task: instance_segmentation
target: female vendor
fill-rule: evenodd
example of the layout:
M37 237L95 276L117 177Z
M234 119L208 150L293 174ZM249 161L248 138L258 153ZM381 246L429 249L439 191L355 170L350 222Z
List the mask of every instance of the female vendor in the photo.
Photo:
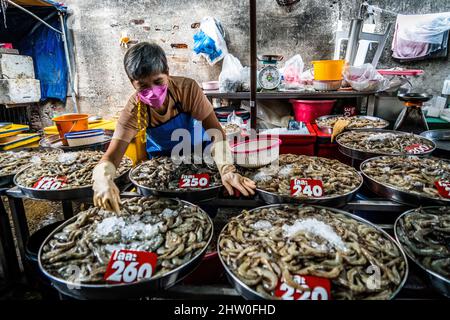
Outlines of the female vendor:
M129 144L141 128L146 128L146 148L149 158L160 155L170 155L172 148L179 142L171 141L172 131L182 128L192 131L197 121L201 122L203 130L216 129L220 134L212 138L213 142L212 153L223 183L229 194L233 196L233 188L237 189L245 196L253 194L256 187L253 181L238 174L234 166L231 151L223 130L216 116L212 106L196 82L190 78L170 76L165 53L161 47L156 44L144 42L131 47L126 53L124 59L125 70L136 92L131 96L127 104L121 113L110 145L99 164L94 168L93 175L94 205L110 211L119 212L120 195L118 189L114 182L116 170Z

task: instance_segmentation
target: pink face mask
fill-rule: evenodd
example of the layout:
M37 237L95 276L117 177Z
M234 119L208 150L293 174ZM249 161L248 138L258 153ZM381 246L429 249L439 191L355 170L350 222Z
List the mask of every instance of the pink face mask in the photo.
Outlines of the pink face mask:
M140 101L156 109L161 107L165 100L167 93L168 86L166 85L158 85L156 86L152 86L152 88L148 88L141 91L138 94Z

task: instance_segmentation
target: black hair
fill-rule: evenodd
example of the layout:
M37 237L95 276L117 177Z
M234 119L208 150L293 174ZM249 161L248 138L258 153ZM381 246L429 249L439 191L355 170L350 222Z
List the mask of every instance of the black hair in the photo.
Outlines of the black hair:
M125 70L130 80L139 80L153 73L163 73L168 74L169 70L166 56L164 51L158 44L146 42L141 42L130 48L126 53L124 59L124 64Z

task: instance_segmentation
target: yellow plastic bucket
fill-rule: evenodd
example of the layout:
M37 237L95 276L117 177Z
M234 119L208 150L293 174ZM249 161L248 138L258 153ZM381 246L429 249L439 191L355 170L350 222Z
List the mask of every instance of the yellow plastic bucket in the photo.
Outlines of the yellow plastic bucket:
M318 60L316 61L312 61L314 68L314 79L316 80L323 81L342 80L342 73L345 60Z

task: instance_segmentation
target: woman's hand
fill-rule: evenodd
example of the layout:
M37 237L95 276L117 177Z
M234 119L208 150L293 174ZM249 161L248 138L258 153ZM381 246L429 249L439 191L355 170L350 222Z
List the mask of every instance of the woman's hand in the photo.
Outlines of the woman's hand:
M238 190L245 196L254 195L254 191L256 188L256 184L250 179L242 176L238 173L236 173L236 169L233 163L233 158L230 147L228 141L224 140L214 140L213 151L213 157L218 168L218 170L221 176L222 182L225 187L230 195L234 195L233 188Z
M233 187L242 193L241 194L245 196L254 195L255 193L256 186L255 182L248 178L242 176L238 173L235 172L235 169L233 165L233 169L221 175L222 182L225 187L230 195L234 194Z
M114 164L110 161L104 160L95 167L93 171L93 187L94 193L93 202L95 206L101 208L118 213L120 213L120 192L114 182L115 172L116 174L116 168Z

